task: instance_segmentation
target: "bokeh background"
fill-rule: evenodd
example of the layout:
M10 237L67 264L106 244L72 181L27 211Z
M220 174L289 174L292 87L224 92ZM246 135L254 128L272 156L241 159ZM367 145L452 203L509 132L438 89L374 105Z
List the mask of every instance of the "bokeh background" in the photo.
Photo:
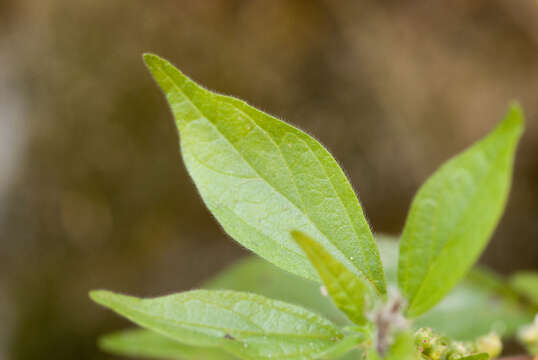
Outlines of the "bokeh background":
M108 288L143 296L158 295L192 288L247 252L226 236L204 207L180 159L177 133L164 99L142 63L141 54L148 51L166 57L194 79L212 89L241 98L310 132L329 148L348 173L375 231L396 234L401 230L411 198L420 184L440 163L486 133L502 117L511 99L519 99L527 114L527 129L518 153L513 188L505 216L481 261L502 273L538 267L538 3L534 0L379 1L375 0L346 1L226 0L193 1L93 0L0 0L0 359L113 359L96 349L96 335L126 325L124 321L90 303L86 293L93 288Z

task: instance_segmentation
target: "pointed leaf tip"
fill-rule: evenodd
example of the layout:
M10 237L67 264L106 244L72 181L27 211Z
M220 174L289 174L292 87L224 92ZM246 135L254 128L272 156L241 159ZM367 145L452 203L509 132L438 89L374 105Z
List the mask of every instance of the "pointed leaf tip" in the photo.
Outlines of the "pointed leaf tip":
M97 303L101 305L104 305L106 301L110 294L113 294L109 291L105 290L93 290L89 292L89 295L90 299Z
M146 64L146 65L150 66L160 60L162 60L159 56L151 53L143 53L143 59Z

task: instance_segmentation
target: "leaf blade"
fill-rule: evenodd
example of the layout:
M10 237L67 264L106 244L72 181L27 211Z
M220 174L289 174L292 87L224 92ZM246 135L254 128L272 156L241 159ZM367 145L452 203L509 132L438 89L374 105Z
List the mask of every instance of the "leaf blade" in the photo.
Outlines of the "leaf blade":
M355 323L361 325L367 323L366 312L370 300L369 297L370 290L368 285L363 279L347 270L339 261L335 259L319 244L311 238L302 232L294 231L292 235L296 241L301 247L316 269L335 305L341 310Z
M277 265L298 275L317 280L314 270L288 234L292 230L297 229L313 234L351 271L364 274L380 294L386 293L384 275L376 245L357 198L347 179L335 160L321 144L303 132L236 99L212 93L200 87L166 61L154 55L147 54L143 57L154 77L165 93L179 128L182 153L186 165L205 203L229 235L251 250Z
M459 155L448 161L435 172L418 191L412 203L402 236L398 273L398 280L400 287L409 300L408 316L417 316L433 307L459 281L474 262L487 243L502 213L510 186L515 150L519 139L523 131L523 116L520 106L512 105L503 121L486 137Z
M258 295L228 291L197 290L151 299L142 299L101 290L91 292L90 296L96 302L116 312L141 326L190 346L211 347L220 347L242 358L251 359L281 358L298 359L314 355L332 346L342 335L338 329L327 320L305 309L278 301L268 299Z

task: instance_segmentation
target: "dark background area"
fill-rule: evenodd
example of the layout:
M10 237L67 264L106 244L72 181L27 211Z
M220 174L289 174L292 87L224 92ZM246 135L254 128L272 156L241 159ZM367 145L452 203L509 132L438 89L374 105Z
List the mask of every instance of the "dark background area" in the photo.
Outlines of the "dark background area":
M213 90L238 97L309 132L327 146L347 171L375 231L396 234L401 230L411 198L418 187L442 162L488 132L501 118L512 98L521 101L527 116L527 130L519 149L512 191L507 210L481 262L503 273L538 268L538 4L535 0L415 1L349 1L219 0L203 1L79 0L0 0L0 359L113 359L95 349L96 335L127 325L124 321L90 303L86 293L93 288L107 288L142 296L159 295L191 288L247 253L223 233L202 203L180 160L177 133L164 98L143 65L141 53L153 52L167 58L195 80Z

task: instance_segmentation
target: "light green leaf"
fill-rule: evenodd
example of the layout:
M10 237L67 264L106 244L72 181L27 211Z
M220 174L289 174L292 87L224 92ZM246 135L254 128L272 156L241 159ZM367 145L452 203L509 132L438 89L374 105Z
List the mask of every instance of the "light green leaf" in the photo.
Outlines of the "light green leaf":
M368 305L371 305L371 291L368 283L364 279L349 271L337 260L330 255L321 245L302 232L295 231L291 234L303 250L316 269L329 294L338 308L344 312L354 323L361 325L367 323L366 312Z
M432 175L419 190L412 203L401 241L398 275L399 286L409 301L408 316L414 317L430 309L450 291L466 273L483 250L496 226L503 211L509 190L516 147L523 130L523 115L519 105L512 105L504 120L486 137L459 155L451 159Z
M106 335L100 338L99 343L100 347L105 351L119 355L138 357L146 357L162 359L193 360L232 360L236 358L216 348L207 348L195 347L183 344L151 331L142 329L133 329L119 332Z
M232 265L212 279L201 286L208 289L225 289L255 293L267 297L283 301L304 307L322 315L336 324L349 325L349 319L340 311L336 307L329 297L322 295L318 283L295 275L289 272L285 271L257 256L250 256Z
M382 295L386 292L383 271L375 243L354 191L337 163L324 147L305 133L234 98L213 93L199 86L166 61L154 55L147 54L143 57L154 77L165 93L174 115L180 134L181 152L187 168L205 203L229 235L251 250L277 265L298 275L317 280L316 272L291 238L290 231L297 229L312 235L336 258L355 274L363 274Z
M510 285L517 293L522 295L530 301L536 306L538 306L538 273L534 272L527 271L525 272L519 272L513 275L510 279Z
M318 315L299 307L252 294L228 291L195 290L178 294L152 299L140 299L129 296L116 294L106 291L94 291L90 293L91 298L98 303L111 309L141 326L188 345L206 347L221 347L243 359L306 359L326 350L337 342L343 335L332 323Z

